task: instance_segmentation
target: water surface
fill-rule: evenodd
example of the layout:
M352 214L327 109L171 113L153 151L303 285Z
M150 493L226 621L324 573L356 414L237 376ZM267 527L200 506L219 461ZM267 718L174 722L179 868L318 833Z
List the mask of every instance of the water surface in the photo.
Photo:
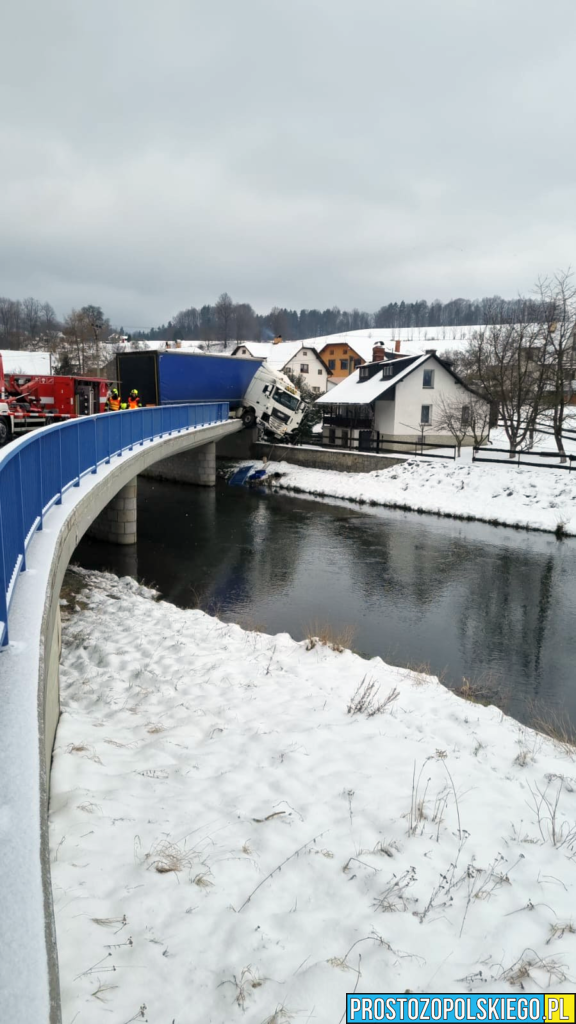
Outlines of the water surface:
M337 505L280 493L254 492L220 483L214 490L139 478L138 545L132 550L83 539L73 559L86 567L130 574L158 588L164 598L182 607L201 607L227 620L273 633L285 631L300 640L328 623L336 635L354 631L352 647L366 657L377 655L394 664L414 667L426 665L448 685L459 688L464 678L505 695L508 711L524 722L565 712L576 726L576 635L576 540L557 541L554 536L385 509L361 511L344 503Z

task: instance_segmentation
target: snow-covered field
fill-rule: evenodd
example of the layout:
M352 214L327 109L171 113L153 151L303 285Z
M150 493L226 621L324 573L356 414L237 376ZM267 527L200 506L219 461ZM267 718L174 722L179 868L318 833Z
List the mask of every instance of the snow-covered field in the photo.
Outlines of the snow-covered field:
M270 462L266 464L268 478L278 487L310 494L479 520L554 532L560 527L565 534L576 534L576 469L571 473L559 470L472 464L467 451L458 462L408 458L397 466L368 473L353 473L305 468L284 462ZM260 468L263 463L255 462L255 467Z
M162 602L132 580L80 572L89 587L78 610L65 618L61 678L63 711L55 748L50 815L51 843L64 1024L145 1020L159 1024L280 1024L286 1020L336 1024L344 1018L345 992L573 991L576 974L576 766L572 752L504 717L500 711L460 700L434 679L319 645L246 631L196 611L184 611Z

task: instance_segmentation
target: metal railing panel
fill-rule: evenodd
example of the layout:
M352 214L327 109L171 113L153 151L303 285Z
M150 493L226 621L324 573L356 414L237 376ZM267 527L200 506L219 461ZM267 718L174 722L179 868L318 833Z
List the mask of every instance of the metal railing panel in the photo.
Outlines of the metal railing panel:
M0 457L0 646L7 646L9 611L19 572L26 568L26 550L36 530L42 528L44 516L53 505L61 503L63 492L78 484L84 475L97 473L100 466L133 447L174 432L227 421L229 417L229 403L197 403L99 414L56 424L26 436L7 448Z

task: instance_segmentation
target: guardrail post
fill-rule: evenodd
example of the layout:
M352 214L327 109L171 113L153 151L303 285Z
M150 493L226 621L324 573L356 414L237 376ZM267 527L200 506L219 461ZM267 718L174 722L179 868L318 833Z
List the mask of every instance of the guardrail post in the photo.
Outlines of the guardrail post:
M107 454L106 463L110 465L111 457L111 417L109 413L106 418L107 428Z
M40 437L36 447L37 453L37 477L39 485L40 498L39 521L38 530L43 530L43 510L44 506L43 493L42 466L42 437Z
M55 504L62 504L62 480L63 476L62 457L62 431L60 428L58 431L58 474L59 494L55 501Z
M93 435L93 440L94 456L93 467L91 471L92 475L97 473L98 452L97 451L97 421L94 416L93 423L94 428Z
M5 556L4 545L4 537L2 513L0 501L0 619L4 624L4 630L1 641L1 646L4 647L8 645L9 641L7 596Z
M74 487L80 487L80 467L81 463L80 452L80 431L78 426L76 429L76 444L77 466L77 476L73 484Z
M19 531L22 556L21 571L26 571L26 560L24 516L24 503L22 487L21 457L19 452L15 461L17 482L16 485L16 493L15 497L19 508Z

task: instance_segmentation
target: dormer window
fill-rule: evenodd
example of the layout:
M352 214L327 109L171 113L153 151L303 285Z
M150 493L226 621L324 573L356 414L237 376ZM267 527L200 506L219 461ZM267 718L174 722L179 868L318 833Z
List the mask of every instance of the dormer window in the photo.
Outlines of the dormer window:
M360 367L359 374L359 381L364 381L370 379L370 373L369 368L366 364Z
M388 378L393 376L393 369L392 365L385 365L383 368L382 373L382 377L384 378Z

